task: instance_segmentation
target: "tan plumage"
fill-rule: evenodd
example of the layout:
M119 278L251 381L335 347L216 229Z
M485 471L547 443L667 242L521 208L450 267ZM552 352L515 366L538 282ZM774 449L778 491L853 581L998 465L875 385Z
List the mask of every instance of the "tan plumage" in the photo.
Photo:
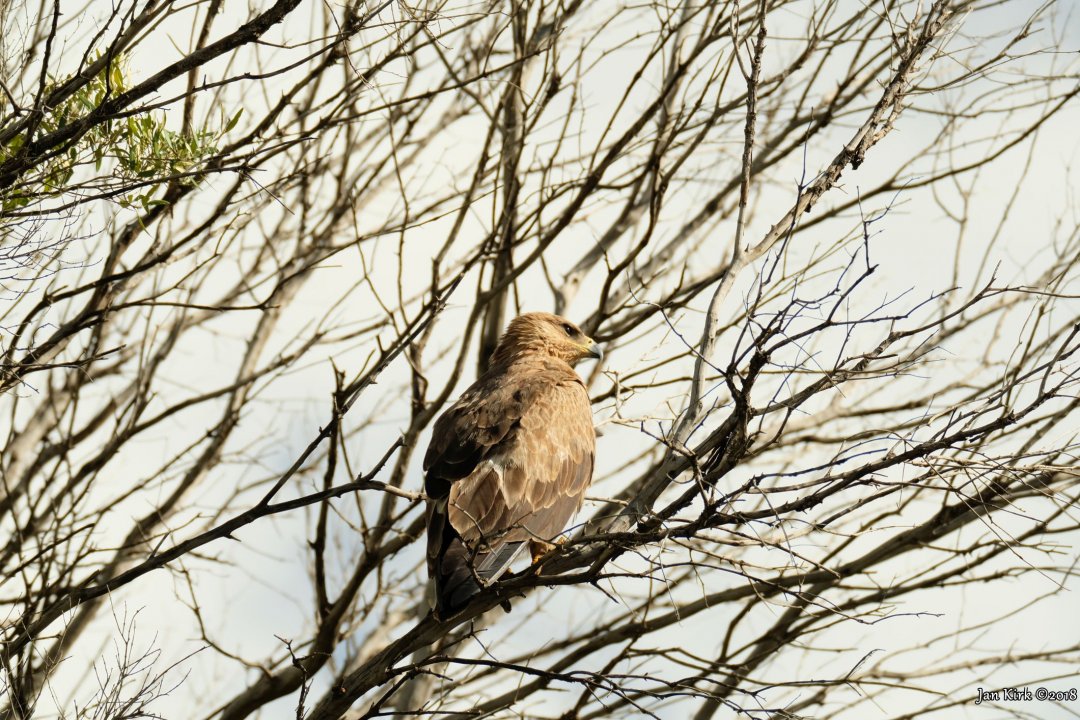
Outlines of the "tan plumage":
M443 616L463 606L485 584L494 581L526 543L538 548L556 539L580 508L592 478L595 440L588 392L571 364L586 356L600 357L596 344L568 320L546 313L529 313L512 320L493 354L489 368L436 422L424 462L426 492L431 498L428 517L428 567L436 588L436 613Z

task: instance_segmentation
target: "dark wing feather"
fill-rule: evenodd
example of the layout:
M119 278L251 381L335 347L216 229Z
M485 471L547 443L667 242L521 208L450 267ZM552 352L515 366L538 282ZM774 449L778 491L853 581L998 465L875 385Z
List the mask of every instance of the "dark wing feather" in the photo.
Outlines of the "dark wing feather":
M540 379L525 377L515 378L504 373L488 373L471 386L454 405L442 414L436 421L430 443L424 458L423 467L426 476L452 482L468 476L487 453L504 439L537 397L543 388Z

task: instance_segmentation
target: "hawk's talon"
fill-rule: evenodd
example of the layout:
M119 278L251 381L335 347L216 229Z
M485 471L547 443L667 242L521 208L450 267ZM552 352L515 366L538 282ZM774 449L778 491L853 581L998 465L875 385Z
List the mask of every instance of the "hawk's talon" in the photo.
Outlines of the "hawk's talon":
M543 562L545 556L555 550L566 542L566 538L561 536L552 543L539 540L529 540L529 548L533 565ZM537 574L541 574L539 568Z

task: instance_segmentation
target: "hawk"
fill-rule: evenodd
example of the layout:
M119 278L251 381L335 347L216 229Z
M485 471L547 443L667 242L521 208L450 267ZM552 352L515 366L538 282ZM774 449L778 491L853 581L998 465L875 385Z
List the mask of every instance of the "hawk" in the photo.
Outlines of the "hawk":
M423 464L426 494L429 498L427 530L427 564L436 589L435 616L443 618L464 606L484 586L495 581L527 544L535 561L547 550L580 508L593 476L595 437L589 396L585 385L572 366L585 357L603 358L599 346L570 321L550 313L528 313L511 320L492 355L489 368L436 421Z

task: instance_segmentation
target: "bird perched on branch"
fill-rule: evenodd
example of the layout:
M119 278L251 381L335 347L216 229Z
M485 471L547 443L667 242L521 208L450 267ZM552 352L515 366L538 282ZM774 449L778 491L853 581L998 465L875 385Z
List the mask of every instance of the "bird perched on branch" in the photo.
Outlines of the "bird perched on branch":
M528 313L511 320L492 355L489 369L436 421L423 464L426 492L429 497L427 563L436 591L436 617L444 618L464 606L483 587L496 580L527 545L535 563L550 547L580 508L593 474L595 439L590 400L584 383L572 366L585 357L602 358L600 347L569 320L547 313Z

